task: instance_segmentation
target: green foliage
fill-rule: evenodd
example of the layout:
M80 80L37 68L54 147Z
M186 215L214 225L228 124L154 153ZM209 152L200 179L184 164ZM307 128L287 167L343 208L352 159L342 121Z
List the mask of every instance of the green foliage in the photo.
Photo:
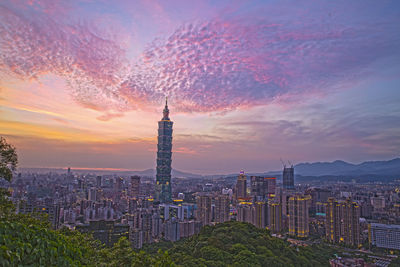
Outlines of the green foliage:
M250 224L232 221L214 226L205 226L199 234L190 238L173 243L167 243L155 245L162 247L169 246L168 252L173 262L180 266L286 266L329 266L329 259L333 257L334 251L322 246L302 247L297 248L292 246L286 241L276 238L270 236L269 232L263 229L259 229ZM150 247L145 248L151 253L155 250Z
M7 180L7 181L11 181L12 177L12 173L16 168L18 162L18 158L14 147L6 142L5 138L1 137L0 138L0 178L3 178Z
M293 248L288 242L270 236L268 232L245 223L235 222L229 222L212 227L204 227L200 234L175 243L165 242L148 246L152 254L133 250L129 241L123 237L112 248L107 248L98 241L94 240L91 236L65 228L55 231L50 229L48 223L30 216L15 214L11 216L0 218L0 266L36 265L53 266L173 266L288 266L328 266L328 260L333 257L334 250L320 246ZM155 252L154 247L168 247L165 251L159 249Z
M57 266L79 266L86 265L82 256L87 253L80 248L79 243L70 242L66 237L55 232L38 224L25 223L18 221L10 221L0 220L0 265L5 266L30 265Z
M0 218L8 217L15 213L15 208L12 202L12 201L9 200L9 193L6 189L2 188L0 188Z

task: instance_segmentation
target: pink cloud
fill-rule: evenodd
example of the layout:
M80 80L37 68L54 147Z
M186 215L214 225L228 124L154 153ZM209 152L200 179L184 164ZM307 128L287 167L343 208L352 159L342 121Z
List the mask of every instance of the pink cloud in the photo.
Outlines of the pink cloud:
M369 67L378 61L392 56L400 47L396 25L392 18L383 18L377 23L362 22L346 25L345 21L326 21L325 14L310 15L301 13L282 19L261 19L253 18L231 19L214 19L209 21L188 23L178 28L168 37L155 38L133 64L129 64L125 51L114 39L84 23L74 24L62 23L56 19L57 3L54 7L46 1L32 1L34 5L39 7L34 16L29 17L26 13L4 7L0 8L1 19L0 32L2 39L0 46L0 65L3 70L22 79L38 79L42 74L53 73L65 78L71 90L71 94L78 103L85 107L106 112L99 119L111 119L110 114L121 114L126 110L154 108L167 94L177 112L225 112L239 108L247 108L274 102L285 103L312 95L323 95L333 88L345 87L371 74ZM155 10L154 14L164 20L169 17L164 8L155 1L145 7Z
M65 78L70 86L72 95L78 103L100 110L115 109L127 109L116 92L127 70L125 51L115 42L99 36L85 24L72 25L58 24L55 19L41 12L33 19L4 7L0 7L0 12L2 19L0 26L0 35L2 35L0 65L3 70L24 80L37 79L43 74L52 73Z

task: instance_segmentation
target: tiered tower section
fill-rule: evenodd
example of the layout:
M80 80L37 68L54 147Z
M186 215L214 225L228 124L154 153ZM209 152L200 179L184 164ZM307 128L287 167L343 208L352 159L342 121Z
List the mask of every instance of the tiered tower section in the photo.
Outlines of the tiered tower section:
M172 140L173 122L169 118L169 112L167 100L163 112L163 118L158 123L158 135L157 158L157 170L156 179L157 199L162 203L167 203L172 201L171 183L171 179L172 145Z

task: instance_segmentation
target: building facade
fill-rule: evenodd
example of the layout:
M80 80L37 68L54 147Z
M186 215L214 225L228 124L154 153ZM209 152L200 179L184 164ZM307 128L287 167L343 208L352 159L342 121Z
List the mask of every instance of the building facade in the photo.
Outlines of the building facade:
M212 217L211 203L212 201L210 196L206 195L200 195L202 196L197 196L196 201L197 206L196 215L196 220L201 222L203 226L212 224L211 223Z
M230 212L230 200L228 195L220 195L215 198L215 222L222 223L229 220Z
M241 199L247 198L247 178L244 173L244 171L241 171L238 177L237 182L235 188L235 196L236 200Z
M400 250L400 225L390 225L375 223L371 223L369 226L369 241L371 245L382 248L391 249L395 249Z
M169 118L169 111L168 106L166 101L165 107L163 111L163 118L158 123L159 128L158 131L157 159L156 180L156 196L157 200L163 203L172 201L171 180L171 174L172 152L172 142L173 122Z
M295 189L294 184L294 169L293 165L289 167L284 166L283 175L283 188L286 189L291 190Z
M288 206L289 210L289 234L293 236L302 237L308 237L309 233L309 204L311 201L311 197L308 195L294 195L289 198Z
M268 204L268 211L269 209L268 216L268 228L271 232L276 233L281 232L283 228L282 217L282 204L277 202L273 202Z
M360 225L359 221L360 217L360 206L356 202L352 202L349 198L348 200L339 202L333 198L329 198L327 203L326 212L325 226L326 232L326 239L333 243L343 243L347 245L354 246L358 246L360 243Z
M136 176L131 176L130 193L130 197L133 198L138 198L140 194L140 188L141 178L142 177L134 175Z
M267 198L271 197L271 195L275 194L276 178L274 177L253 176L252 176L250 178L251 191L251 195L256 201L263 200Z

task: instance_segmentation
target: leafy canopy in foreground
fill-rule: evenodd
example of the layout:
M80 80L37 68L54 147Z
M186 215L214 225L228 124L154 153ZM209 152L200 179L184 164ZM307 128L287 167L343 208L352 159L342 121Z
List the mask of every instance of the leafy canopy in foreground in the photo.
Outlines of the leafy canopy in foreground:
M250 224L232 221L214 226L208 226L203 228L199 235L173 243L168 242L146 246L146 251L153 253L157 247L167 248L171 258L177 265L186 266L329 266L329 259L332 258L335 251L332 249L320 246L304 247L296 247L292 246L286 241L271 236L267 230L257 228Z

